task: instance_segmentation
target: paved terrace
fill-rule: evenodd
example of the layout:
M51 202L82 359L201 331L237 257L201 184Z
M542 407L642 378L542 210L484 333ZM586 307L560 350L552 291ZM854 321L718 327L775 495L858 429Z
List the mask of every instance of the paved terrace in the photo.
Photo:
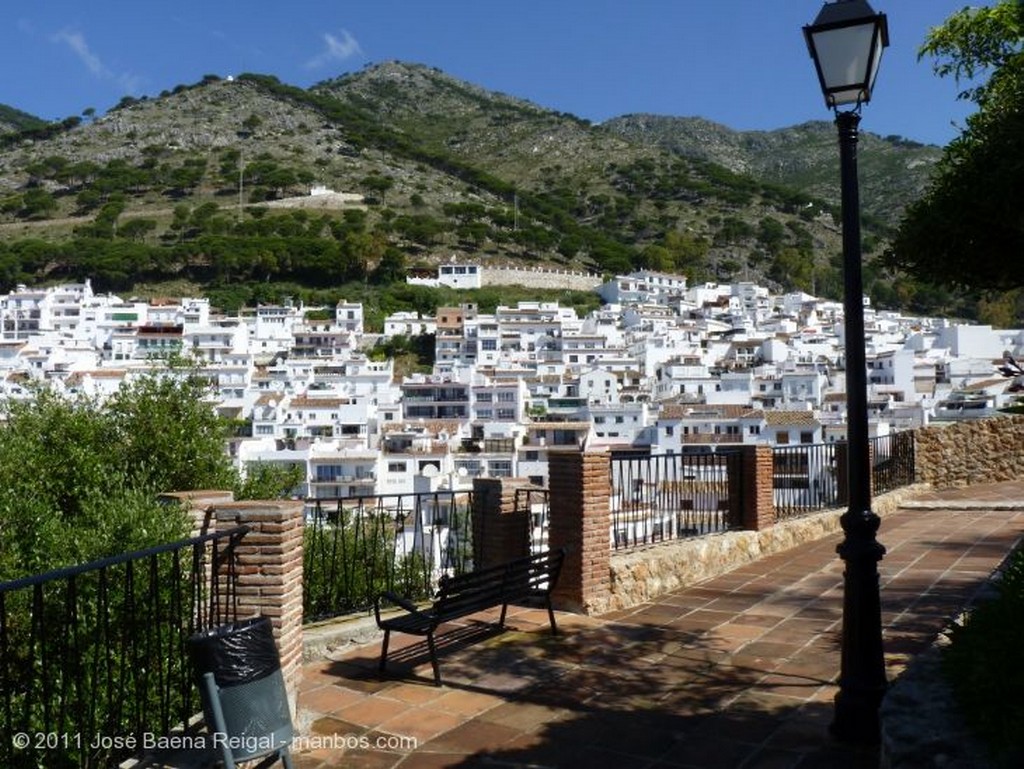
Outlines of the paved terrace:
M834 552L841 537L833 536L745 566L628 611L592 617L560 613L560 636L550 637L544 612L526 608L511 614L508 632L496 633L473 621L452 628L439 639L443 687L433 687L425 645L418 639L396 635L387 678L377 677L378 642L306 665L299 700L302 734L295 759L296 768L584 767L588 769L645 767L842 769L879 766L877 750L839 746L828 737L839 657L843 565ZM939 631L974 598L1024 532L1024 481L925 493L884 519L879 537L889 552L880 565L886 660L890 683L897 679L914 656L931 647ZM936 748L926 748L930 764Z

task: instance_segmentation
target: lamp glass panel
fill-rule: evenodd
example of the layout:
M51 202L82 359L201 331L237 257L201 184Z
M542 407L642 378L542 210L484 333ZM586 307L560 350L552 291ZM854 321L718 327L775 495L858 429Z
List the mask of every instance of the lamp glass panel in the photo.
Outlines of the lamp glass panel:
M865 89L868 83L872 49L872 39L875 32L874 24L815 32L812 36L825 88L830 92L830 98L834 104L852 103L866 96ZM875 62L881 53L881 46L877 46Z

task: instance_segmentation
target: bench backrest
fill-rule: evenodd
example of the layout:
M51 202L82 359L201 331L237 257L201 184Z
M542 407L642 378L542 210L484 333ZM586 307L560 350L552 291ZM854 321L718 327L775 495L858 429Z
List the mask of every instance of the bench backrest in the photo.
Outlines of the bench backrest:
M565 553L560 549L533 555L495 566L441 579L437 596L434 602L434 612L440 616L456 616L547 592L556 584Z

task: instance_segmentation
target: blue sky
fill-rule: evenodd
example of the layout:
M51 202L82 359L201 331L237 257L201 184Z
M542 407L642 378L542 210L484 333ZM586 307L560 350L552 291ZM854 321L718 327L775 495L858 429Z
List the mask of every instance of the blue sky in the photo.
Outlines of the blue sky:
M640 112L702 117L742 130L776 129L814 119L829 119L800 30L822 7L820 0L523 0L501 3L490 0L248 0L40 0L11 7L0 30L0 102L46 119L60 119L92 108L102 114L124 96L152 96L211 74L225 76L246 72L271 73L287 83L303 87L378 62L395 59L426 64L479 85L598 122L617 115ZM884 57L873 100L865 109L861 130L942 145L957 135L970 106L956 101L955 83L934 77L929 60L917 62L917 50L929 29L966 4L968 0L872 0L873 8L888 15L891 44Z

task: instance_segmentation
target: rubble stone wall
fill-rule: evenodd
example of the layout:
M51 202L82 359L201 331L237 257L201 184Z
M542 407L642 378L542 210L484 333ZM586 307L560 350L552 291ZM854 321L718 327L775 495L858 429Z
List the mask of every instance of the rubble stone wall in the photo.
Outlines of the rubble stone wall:
M506 285L518 285L530 288L585 291L590 291L601 285L603 279L600 275L578 272L540 269L496 268L488 266L481 271L481 282L483 286Z
M939 426L930 426L916 431L915 458L917 480L941 488L961 487L973 484L1019 479L1024 473L1024 415L1009 415Z
M624 553L613 553L610 560L611 583L608 604L600 607L598 612L631 608L669 591L686 587L756 560L841 531L839 518L845 509L835 509L779 523L762 531L737 531L695 538ZM873 500L872 509L881 516L897 508L903 500L922 490L923 485L914 485L880 495Z

